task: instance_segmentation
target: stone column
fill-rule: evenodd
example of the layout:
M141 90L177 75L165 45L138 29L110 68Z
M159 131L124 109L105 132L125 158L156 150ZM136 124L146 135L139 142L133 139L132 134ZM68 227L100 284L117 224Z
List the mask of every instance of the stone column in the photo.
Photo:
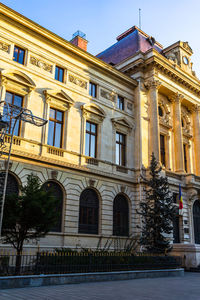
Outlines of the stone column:
M175 161L175 171L181 173L185 172L184 171L184 164L183 145L182 132L181 113L181 102L183 98L183 95L176 93L173 97L171 97L172 102L173 100L173 123L174 137L174 141Z
M193 119L194 137L194 147L195 157L196 175L200 176L200 114L199 116L200 111L200 107L199 105L195 105L193 108Z
M161 82L157 80L153 79L149 81L148 81L146 85L146 86L149 90L148 96L148 100L150 108L150 138L150 155L151 155L153 151L156 158L158 162L159 160L159 145L160 141L159 136L159 125L158 106L158 90L161 85Z

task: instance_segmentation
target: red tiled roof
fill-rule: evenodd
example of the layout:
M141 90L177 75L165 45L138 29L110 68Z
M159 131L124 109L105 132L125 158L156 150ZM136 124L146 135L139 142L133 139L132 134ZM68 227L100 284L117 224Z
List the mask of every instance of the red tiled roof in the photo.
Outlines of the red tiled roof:
M117 43L116 43L107 49L97 55L97 57L108 63L113 64L117 64L129 57L140 51L144 53L149 50L153 48L159 52L162 52L163 48L159 43L155 41L155 39L145 33L141 30L135 26L129 29L122 34L117 37Z

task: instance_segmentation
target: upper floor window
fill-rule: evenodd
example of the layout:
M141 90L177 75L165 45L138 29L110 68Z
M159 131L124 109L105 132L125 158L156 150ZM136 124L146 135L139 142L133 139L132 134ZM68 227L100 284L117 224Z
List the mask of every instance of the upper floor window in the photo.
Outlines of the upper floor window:
M160 135L160 159L163 166L167 165L166 164L165 155L165 136L161 134Z
M96 98L97 94L97 85L91 82L89 84L89 95L95 98Z
M118 95L117 102L117 108L121 110L124 110L124 98Z
M55 71L55 79L61 82L65 81L64 80L64 69L60 67L56 66Z
M23 97L14 93L8 92L6 92L5 101L10 104L13 105L15 105L19 107L22 107L23 101ZM15 121L15 117L14 112L10 111L9 117L5 115L7 115L6 108L6 106L5 105L3 114L5 116L4 119L6 121L8 121L9 125L7 131L8 134L12 134L13 129ZM15 137L20 135L20 127L21 123L18 119L15 125L14 132Z
M185 172L187 173L188 172L187 163L187 148L186 144L183 144L183 148L184 160L184 164Z
M86 121L86 133L85 150L85 155L95 158L96 158L97 150L97 125L88 121Z
M48 145L60 148L62 147L62 140L63 122L63 112L60 111L52 108L50 108L49 122L48 137Z
M126 141L126 136L124 134L117 132L116 133L116 164L123 166L125 166L126 146L125 139Z
M16 47L15 45L14 50L13 60L21 64L24 64L25 52L25 50L17 46Z

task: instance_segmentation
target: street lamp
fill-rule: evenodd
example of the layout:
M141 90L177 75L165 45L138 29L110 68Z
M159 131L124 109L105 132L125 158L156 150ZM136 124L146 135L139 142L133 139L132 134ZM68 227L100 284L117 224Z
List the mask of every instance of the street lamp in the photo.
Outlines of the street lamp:
M0 140L0 144L1 148L4 147L4 139L6 131L9 125L11 126L11 137L6 168L5 173L5 177L3 191L2 200L0 206L1 210L0 219L0 238L1 236L2 229L3 215L6 192L8 176L9 166L13 139L15 127L18 121L24 121L39 127L44 126L47 122L47 120L38 117L33 115L31 111L31 110L21 107L5 102L7 101L2 101L1 100L0 105L3 109L3 116L0 111L0 129L1 133ZM4 118L10 121L9 122L5 121L3 121L3 117ZM14 122L13 127L12 124L12 120L14 120Z

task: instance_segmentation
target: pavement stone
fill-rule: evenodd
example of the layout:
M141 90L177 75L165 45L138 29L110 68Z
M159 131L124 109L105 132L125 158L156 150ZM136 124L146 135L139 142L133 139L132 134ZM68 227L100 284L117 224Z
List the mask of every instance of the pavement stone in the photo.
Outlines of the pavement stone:
M55 300L200 300L200 273L185 273L185 277L150 278L119 281L99 282L90 283L72 284L52 286L44 286L40 287L0 290L0 300Z

